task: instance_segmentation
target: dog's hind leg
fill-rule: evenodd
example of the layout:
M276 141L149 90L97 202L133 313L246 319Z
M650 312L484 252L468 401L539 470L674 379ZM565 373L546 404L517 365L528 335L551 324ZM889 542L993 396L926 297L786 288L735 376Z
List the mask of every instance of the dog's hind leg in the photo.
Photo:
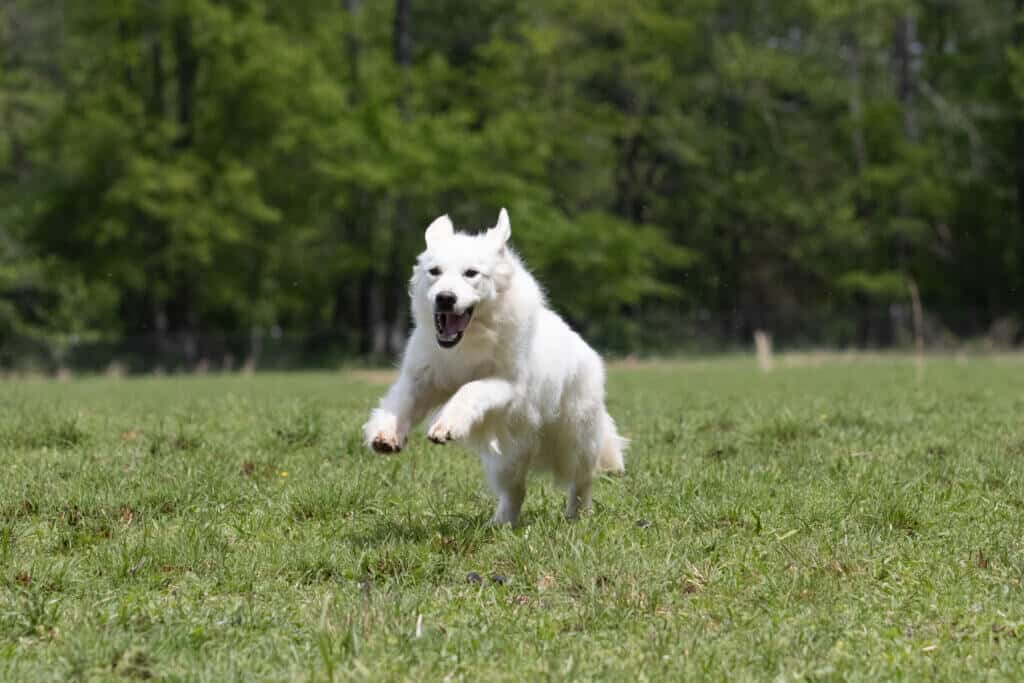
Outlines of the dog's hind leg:
M497 506L489 525L496 526L508 524L515 525L518 521L526 493L526 477L530 459L504 456L495 457L488 454L481 454L481 460L484 467L489 485L498 498Z
M574 520L578 518L580 513L589 511L591 507L592 478L589 476L579 478L579 479L568 486L567 504L565 514L566 518L570 520Z
M577 519L581 513L587 512L591 508L592 484L601 443L600 434L595 429L596 417L593 412L583 412L574 419L565 423L563 429L563 455L562 481L569 480L565 517L570 520Z
M518 521L526 494L525 481L510 486L498 492L498 503L490 524L496 526L508 524L515 525Z

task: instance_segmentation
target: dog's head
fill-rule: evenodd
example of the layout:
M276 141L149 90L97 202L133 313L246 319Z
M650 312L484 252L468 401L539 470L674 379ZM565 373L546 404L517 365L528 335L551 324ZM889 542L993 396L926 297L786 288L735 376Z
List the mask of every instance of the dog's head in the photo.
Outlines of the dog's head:
M469 331L474 317L485 315L507 286L513 270L511 258L506 245L512 232L507 211L502 208L496 225L482 234L470 235L455 232L452 222L446 214L432 222L425 232L426 249L418 258L414 271L411 290L413 306L420 325L432 322L438 343L443 348L454 348Z

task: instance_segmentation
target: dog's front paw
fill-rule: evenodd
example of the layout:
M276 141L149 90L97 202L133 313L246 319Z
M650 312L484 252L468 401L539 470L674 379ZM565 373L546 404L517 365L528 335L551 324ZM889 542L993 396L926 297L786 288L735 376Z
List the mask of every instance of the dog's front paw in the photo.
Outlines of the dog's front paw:
M397 429L397 417L375 410L369 422L364 426L364 435L367 443L376 453L387 454L400 452L404 441Z
M373 437L370 446L376 453L385 454L397 453L401 451L401 447L397 435L381 432Z
M428 430L427 436L430 441L442 445L450 441L463 439L468 435L470 428L470 420L460 412L446 409L441 414Z

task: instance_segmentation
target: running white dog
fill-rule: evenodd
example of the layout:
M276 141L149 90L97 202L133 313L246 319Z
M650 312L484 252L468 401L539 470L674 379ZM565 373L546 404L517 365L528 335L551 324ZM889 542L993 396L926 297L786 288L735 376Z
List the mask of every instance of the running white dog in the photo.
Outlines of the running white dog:
M427 435L432 442L462 441L479 452L489 483L499 498L492 524L516 523L525 496L527 472L532 468L549 469L558 481L568 485L567 517L571 519L590 506L593 476L600 471L622 472L625 443L604 405L604 367L599 355L547 307L541 288L507 244L511 233L508 213L502 209L496 226L480 236L456 233L447 214L435 220L425 232L427 250L417 258L410 289L415 326L406 348L399 376L363 427L367 444L380 453L398 452L404 446L409 430L431 412L435 414Z

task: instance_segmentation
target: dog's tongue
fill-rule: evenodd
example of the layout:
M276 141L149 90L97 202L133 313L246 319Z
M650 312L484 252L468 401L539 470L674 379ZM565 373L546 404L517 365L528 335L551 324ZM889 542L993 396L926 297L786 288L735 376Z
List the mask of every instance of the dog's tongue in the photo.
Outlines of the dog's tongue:
M470 317L468 313L461 314L449 313L442 314L443 318L444 332L445 336L453 336L465 330L468 324Z

